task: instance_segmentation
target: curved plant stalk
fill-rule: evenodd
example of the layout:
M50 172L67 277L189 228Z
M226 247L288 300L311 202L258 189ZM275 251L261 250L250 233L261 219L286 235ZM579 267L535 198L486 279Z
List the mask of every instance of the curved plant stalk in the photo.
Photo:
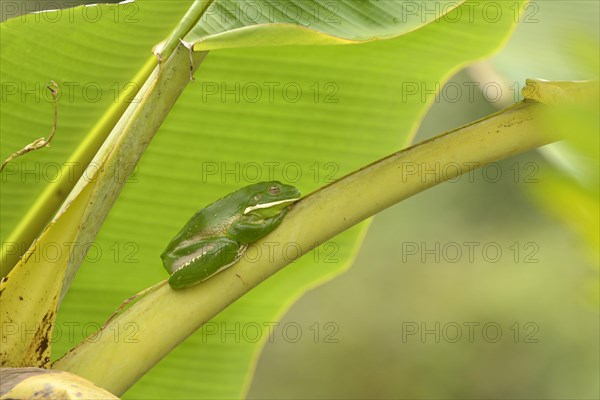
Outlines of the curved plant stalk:
M85 341L54 363L53 368L72 372L88 379L120 396L147 371L181 342L231 303L292 261L287 253L281 251L283 245L292 244L298 249L297 258L341 232L384 209L428 188L484 165L546 144L556 139L537 129L536 120L545 106L533 101L525 101L468 125L401 151L376 162L313 193L297 203L277 230L249 247L248 251L263 255L251 262L245 259L214 277L187 290L175 291L166 285L144 297L96 334L93 341ZM116 359L120 367L119 374L111 367ZM115 336L129 339L114 341ZM445 171L436 174L430 171Z
M526 79L526 85L522 91L523 97L527 100L535 101L549 105L574 104L588 102L593 99L597 99L599 88L599 81L549 81L538 79Z

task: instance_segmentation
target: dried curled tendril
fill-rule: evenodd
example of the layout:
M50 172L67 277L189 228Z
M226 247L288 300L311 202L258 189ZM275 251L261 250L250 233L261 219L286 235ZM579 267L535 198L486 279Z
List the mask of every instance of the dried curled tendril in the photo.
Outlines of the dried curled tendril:
M14 159L30 152L48 146L54 135L56 131L57 127L57 115L58 107L57 109L58 97L58 86L55 81L51 81L51 85L46 86L50 91L52 95L54 104L54 117L52 129L50 134L47 140L42 137L27 145L23 148L12 154L6 159L4 161L0 167L0 172L4 169L7 164Z

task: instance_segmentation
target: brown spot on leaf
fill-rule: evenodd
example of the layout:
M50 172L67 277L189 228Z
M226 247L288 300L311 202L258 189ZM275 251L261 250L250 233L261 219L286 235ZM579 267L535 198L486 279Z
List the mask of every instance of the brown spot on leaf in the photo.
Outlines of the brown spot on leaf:
M35 334L32 342L32 346L36 346L31 355L31 358L37 366L44 368L48 368L50 361L50 353L49 349L51 345L50 340L50 336L52 329L52 325L55 319L55 311L51 310L43 318L40 325Z

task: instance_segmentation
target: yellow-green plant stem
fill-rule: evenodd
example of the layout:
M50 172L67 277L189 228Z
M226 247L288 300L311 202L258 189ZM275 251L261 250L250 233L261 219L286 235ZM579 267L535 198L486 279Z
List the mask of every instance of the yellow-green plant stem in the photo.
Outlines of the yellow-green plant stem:
M67 195L73 188L76 182L90 162L118 120L130 104L126 100L136 95L138 89L148 77L157 64L154 57L150 56L133 80L134 85L127 85L115 103L111 105L92 129L61 169L60 178L48 184L44 190L4 242L0 251L0 276L6 276L15 265L23 254L22 252L30 246L64 201Z
M0 276L6 276L22 256L24 251L30 246L62 204L67 194L74 188L77 177L79 178L117 122L123 115L130 104L126 100L136 95L138 90L148 80L158 61L151 55L133 80L136 85L128 85L124 91L120 93L118 101L111 106L92 129L85 139L62 168L61 178L48 185L9 236L2 244L0 251ZM196 0L180 22L160 48L160 58L161 62L169 58L180 43L179 39L184 37L187 33L196 23L213 1L202 1ZM207 54L196 52L194 57ZM68 173L64 168L69 168ZM196 69L199 62L196 62Z
M17 326L21 329L35 329L36 335L21 336L2 329L3 350L0 354L0 365L13 367L28 366L45 367L49 360L52 335L57 307L71 282L85 254L82 244L92 242L133 168L180 95L190 81L190 57L193 61L192 72L200 63L207 53L194 53L191 58L188 49L181 44L161 67L156 67L132 103L119 120L94 157L92 171L77 182L57 214L39 236L26 254L0 283L0 322L3 327ZM61 259L50 262L44 257L38 257L46 243L52 243L60 248ZM4 351L6 346L10 351Z
M89 202L81 219L65 275L61 298L66 292L85 256L85 247L81 244L93 242L105 218L110 211L123 186L150 142L175 103L189 82L193 74L207 54L207 52L198 52L192 53L181 43L168 60L156 67L137 95L132 106L125 112L99 150L94 159L94 164L100 166L91 182L80 180L65 202L77 201L80 187L90 184L94 185Z
M162 63L162 58L168 58L180 42L197 23L204 13L213 2L213 0L195 0L179 23L164 42L155 47L154 51Z
M136 334L128 341L113 341L113 335L98 335L94 341L84 342L53 364L53 368L69 371L89 380L119 396L170 351L210 319L245 293L293 261L283 251L270 251L291 242L303 254L352 226L384 209L428 188L484 165L546 144L554 140L547 133L538 131L536 121L544 105L534 102L522 102L483 119L386 157L311 194L296 204L278 229L250 247L247 251L265 255L257 261L243 258L239 263L208 280L189 289L174 291L167 284L143 298L105 327L114 333L136 327ZM437 170L446 171L442 174L433 174L428 171Z

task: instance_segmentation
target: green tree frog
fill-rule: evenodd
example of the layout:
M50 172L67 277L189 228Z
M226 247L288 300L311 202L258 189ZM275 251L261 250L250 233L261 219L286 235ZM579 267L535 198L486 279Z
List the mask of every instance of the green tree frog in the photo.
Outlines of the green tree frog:
M168 245L161 255L164 267L170 273L169 284L174 289L183 289L205 280L236 263L243 255L248 245L258 240L276 228L281 222L290 209L289 204L301 198L298 188L275 181L252 184L242 188L218 200L195 213Z

